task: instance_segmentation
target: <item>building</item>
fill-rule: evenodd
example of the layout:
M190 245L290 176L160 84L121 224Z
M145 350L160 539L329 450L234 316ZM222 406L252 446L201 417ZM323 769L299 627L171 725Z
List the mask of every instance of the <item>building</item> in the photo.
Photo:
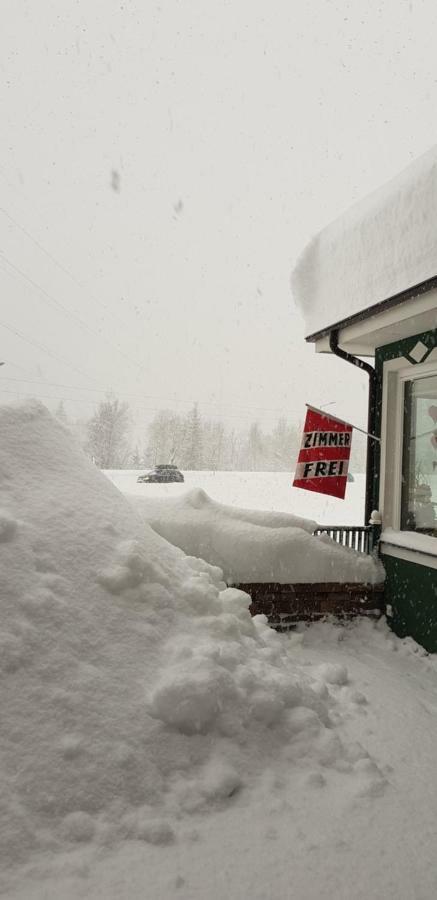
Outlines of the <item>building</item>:
M407 168L402 174L352 208L349 212L321 232L305 249L293 275L293 293L304 314L309 342L313 342L317 352L334 353L349 363L365 369L369 378L369 402L368 431L381 439L368 441L366 503L366 520L374 509L373 521L382 521L377 530L379 550L386 572L385 598L389 623L400 636L410 635L430 651L437 652L437 146Z

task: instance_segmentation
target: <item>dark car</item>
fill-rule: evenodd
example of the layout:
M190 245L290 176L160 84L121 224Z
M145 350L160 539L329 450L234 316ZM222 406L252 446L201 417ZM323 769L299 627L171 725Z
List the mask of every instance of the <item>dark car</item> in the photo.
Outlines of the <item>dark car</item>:
M137 479L137 483L152 483L175 482L184 482L184 476L174 464L164 464L162 465L157 465L151 470L143 475L140 475Z

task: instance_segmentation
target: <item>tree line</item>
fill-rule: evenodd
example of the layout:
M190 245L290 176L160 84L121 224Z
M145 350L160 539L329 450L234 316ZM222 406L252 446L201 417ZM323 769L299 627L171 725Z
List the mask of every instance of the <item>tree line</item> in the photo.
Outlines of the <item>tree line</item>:
M185 470L290 471L294 469L300 445L302 426L288 422L284 417L279 418L271 430L263 429L256 420L246 428L229 428L221 422L202 417L196 402L184 415L168 409L159 410L144 430L144 441L133 443L133 421L128 403L109 395L98 406L93 416L85 421L73 422L68 418L62 401L54 414L78 439L85 452L100 469L131 469L151 468L157 464L172 463ZM359 471L364 471L363 447L357 446L352 464Z

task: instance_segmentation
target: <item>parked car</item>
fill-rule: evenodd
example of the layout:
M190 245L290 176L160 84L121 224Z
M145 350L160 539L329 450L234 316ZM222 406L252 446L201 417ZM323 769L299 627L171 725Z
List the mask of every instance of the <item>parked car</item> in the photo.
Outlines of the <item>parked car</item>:
M184 476L178 469L176 465L170 464L163 464L161 465L157 465L151 470L143 475L138 476L137 483L152 483L175 482L184 482Z

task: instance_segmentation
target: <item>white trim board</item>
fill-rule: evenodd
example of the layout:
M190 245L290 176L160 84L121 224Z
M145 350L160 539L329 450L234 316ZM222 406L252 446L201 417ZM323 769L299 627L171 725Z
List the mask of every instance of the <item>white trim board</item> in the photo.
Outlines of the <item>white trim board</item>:
M432 360L428 359L424 364L410 365L405 358L401 357L386 361L383 366L383 383L382 406L379 506L383 523L383 530L392 529L402 535L402 544L408 543L407 532L400 532L400 520L402 460L403 409L404 385L406 381L430 375L437 375L437 362L433 356ZM408 550L417 548L417 536L412 532ZM437 538L428 538L431 542L435 542L437 555ZM412 538L416 539L413 547ZM390 541L388 533L386 542ZM429 553L430 544L426 549ZM424 549L422 537L422 550Z
M417 532L407 531L397 531L389 528L381 533L381 542L410 550L424 554L437 557L437 539L433 536Z
M379 347L437 328L437 289L412 298L402 303L341 329L339 333L339 347L358 356L374 356L375 350ZM329 337L325 336L315 342L316 352L331 352L329 346Z
M399 547L393 544L381 541L380 546L380 550L381 556L388 556L429 568L437 569L437 556L426 554L416 550L412 550L404 547ZM437 575L436 577L436 587L437 585Z

